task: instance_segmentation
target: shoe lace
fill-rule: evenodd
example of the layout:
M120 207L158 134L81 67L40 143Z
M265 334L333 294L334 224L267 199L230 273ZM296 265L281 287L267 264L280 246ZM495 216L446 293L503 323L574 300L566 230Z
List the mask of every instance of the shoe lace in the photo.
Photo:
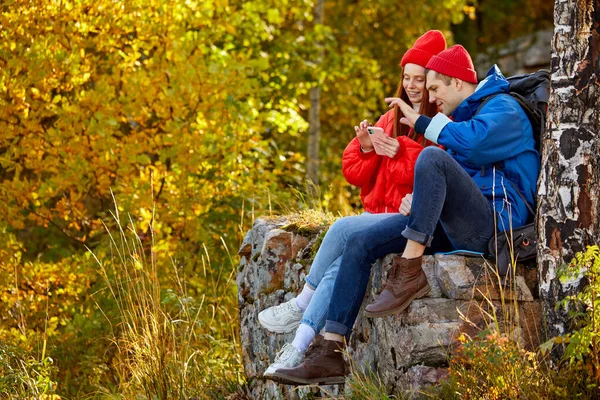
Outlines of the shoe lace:
M385 284L384 289L390 290L396 292L402 289L405 282L409 278L404 272L400 264L393 264Z
M309 347L309 348L305 354L305 358L304 360L305 362L309 362L314 359L321 355L325 347L321 344L314 344Z
M398 264L394 263L388 272L388 275L387 275L385 287L392 287L396 285L401 281L400 276L400 267Z
M288 359L291 357L295 350L292 345L288 343L289 344L285 344L283 348L278 352L274 361L275 362L280 362Z
M396 278L398 273L399 268L398 267L395 263L391 268L388 275L388 280L392 280Z
M274 308L273 313L274 315L278 315L278 314L290 311L293 311L293 307L292 306L291 301L284 303Z

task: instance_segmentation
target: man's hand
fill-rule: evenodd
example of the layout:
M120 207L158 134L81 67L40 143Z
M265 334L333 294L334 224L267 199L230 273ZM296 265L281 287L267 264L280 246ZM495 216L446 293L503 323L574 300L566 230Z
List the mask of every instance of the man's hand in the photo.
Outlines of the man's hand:
M417 120L421 115L417 112L409 105L399 98L385 98L385 102L389 104L390 108L397 105L400 109L404 115L404 117L400 119L400 122L413 128Z
M374 146L373 145L369 134L366 128L372 125L366 120L363 120L359 125L354 127L355 129L356 135L363 150L368 151L373 150Z
M384 155L390 158L395 157L400 148L400 145L397 139L388 136L384 134L384 135L373 136L371 139L375 148L376 154Z
M407 216L411 215L410 214L412 204L412 200L413 196L411 192L403 198L399 209L400 214Z

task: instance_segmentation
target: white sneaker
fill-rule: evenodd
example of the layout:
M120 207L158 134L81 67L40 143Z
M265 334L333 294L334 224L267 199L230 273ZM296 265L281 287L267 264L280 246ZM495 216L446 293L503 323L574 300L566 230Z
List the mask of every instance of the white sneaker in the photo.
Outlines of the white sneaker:
M286 333L291 332L298 327L303 315L303 311L297 306L294 298L287 302L277 306L273 306L261 311L258 315L259 323L266 329L275 333Z
M282 348L277 354L273 363L266 370L263 375L265 377L269 377L273 375L278 369L285 368L293 368L299 365L303 361L304 357L304 353L297 349L289 343L286 343Z

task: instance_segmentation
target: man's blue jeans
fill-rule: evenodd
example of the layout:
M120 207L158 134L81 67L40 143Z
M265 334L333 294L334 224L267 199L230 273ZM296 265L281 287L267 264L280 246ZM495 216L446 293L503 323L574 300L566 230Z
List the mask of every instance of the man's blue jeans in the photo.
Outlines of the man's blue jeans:
M473 180L449 154L439 148L431 146L424 149L420 155L415 166L415 181L411 213L409 217L398 214L366 229L356 232L349 236L340 261L344 272L337 275L331 299L325 329L328 332L349 336L362 303L370 275L370 269L373 262L390 253L402 252L408 239L427 246L431 244L436 224L440 223L454 248L475 251L485 251L488 240L494 235L495 223L492 207Z

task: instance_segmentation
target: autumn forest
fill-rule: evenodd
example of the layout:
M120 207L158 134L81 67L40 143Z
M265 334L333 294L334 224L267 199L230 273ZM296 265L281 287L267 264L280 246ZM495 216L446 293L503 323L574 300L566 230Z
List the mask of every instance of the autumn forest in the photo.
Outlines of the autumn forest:
M0 8L0 399L142 399L243 398L244 375L239 350L236 275L240 242L257 217L313 209L338 217L362 212L358 189L349 186L341 172L341 153L354 135L353 126L363 119L375 120L388 108L383 99L397 90L400 57L426 29L442 30L449 44L462 43L474 56L517 37L553 27L553 2L513 0L336 1L314 0L4 0ZM311 90L319 88L318 132L311 131Z

